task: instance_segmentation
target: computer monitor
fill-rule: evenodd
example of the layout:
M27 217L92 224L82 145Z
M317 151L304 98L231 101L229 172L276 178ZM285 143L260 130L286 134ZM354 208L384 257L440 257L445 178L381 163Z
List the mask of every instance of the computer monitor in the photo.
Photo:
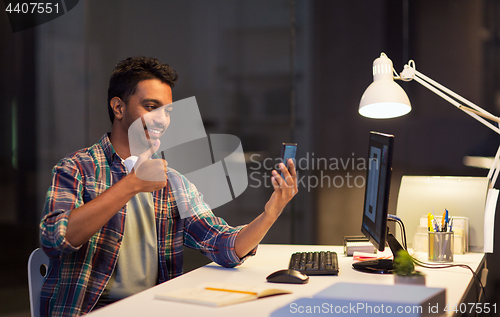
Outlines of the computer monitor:
M387 223L392 165L394 136L392 135L375 132L370 132L365 191L365 199L362 222L361 231L379 251L384 251L386 242L388 243L395 257L402 247L392 234L388 230ZM393 260L385 259L387 260L363 261L354 263L353 268L362 271L373 273L391 273L393 268Z

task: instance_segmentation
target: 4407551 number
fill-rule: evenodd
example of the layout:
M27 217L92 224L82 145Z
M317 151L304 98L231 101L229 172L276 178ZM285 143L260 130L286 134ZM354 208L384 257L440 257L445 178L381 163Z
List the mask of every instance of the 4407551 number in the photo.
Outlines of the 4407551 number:
M469 313L469 314L476 313L480 314L483 313L488 314L491 312L496 315L497 309L497 304L495 303L492 304L488 303L461 303L459 304L454 304L456 305L449 304L448 303L444 309L445 312L450 312L452 311L456 313L462 313L460 314Z
M5 11L10 13L29 14L44 14L59 13L59 3L18 3L13 6L13 3L9 3Z

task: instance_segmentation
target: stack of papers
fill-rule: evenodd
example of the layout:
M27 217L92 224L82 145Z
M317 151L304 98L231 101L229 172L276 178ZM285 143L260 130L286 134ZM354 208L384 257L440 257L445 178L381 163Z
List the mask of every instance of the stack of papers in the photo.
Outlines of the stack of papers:
M353 256L353 260L356 261L372 260L377 259L392 259L393 257L392 251L388 248L387 247L384 251L375 253L358 252L354 252Z
M354 252L361 252L370 253L372 254L376 252L376 250L372 243L368 241L347 241L346 244L346 248L347 256L353 256Z

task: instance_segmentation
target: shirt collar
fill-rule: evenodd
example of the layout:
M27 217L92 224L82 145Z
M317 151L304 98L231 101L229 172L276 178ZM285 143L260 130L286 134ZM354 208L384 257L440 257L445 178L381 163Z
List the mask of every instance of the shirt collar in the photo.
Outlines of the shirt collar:
M109 136L111 136L110 135L109 131L108 133L104 134L100 140L99 142L105 154L108 165L113 165L113 162L118 161L116 162L121 162L122 160L118 154L114 149L113 145L111 144Z
M102 136L99 142L103 149L108 163L111 166L115 160L119 162L123 163L123 160L114 149L114 148L109 138L110 134L109 132ZM157 153L155 153L150 157L155 158L161 158L161 156Z

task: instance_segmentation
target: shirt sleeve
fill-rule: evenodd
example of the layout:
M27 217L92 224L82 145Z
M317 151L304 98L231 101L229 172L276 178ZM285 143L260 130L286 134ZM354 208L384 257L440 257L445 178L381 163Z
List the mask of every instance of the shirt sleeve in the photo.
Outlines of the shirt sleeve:
M234 267L243 263L245 259L256 254L257 246L245 256L242 259L237 256L234 248L236 237L244 226L233 227L228 225L225 220L214 215L210 208L203 200L203 195L199 193L193 184L189 183L189 190L190 204L192 209L191 216L185 219L185 245L191 248L200 250L202 253L213 261L224 267Z
M82 179L81 174L73 162L69 160L64 160L55 166L52 172L52 182L47 194L40 226L41 234L41 246L50 258L58 258L65 254L73 252L81 248L72 246L66 239L68 216L73 209L77 208L83 204L82 191Z

